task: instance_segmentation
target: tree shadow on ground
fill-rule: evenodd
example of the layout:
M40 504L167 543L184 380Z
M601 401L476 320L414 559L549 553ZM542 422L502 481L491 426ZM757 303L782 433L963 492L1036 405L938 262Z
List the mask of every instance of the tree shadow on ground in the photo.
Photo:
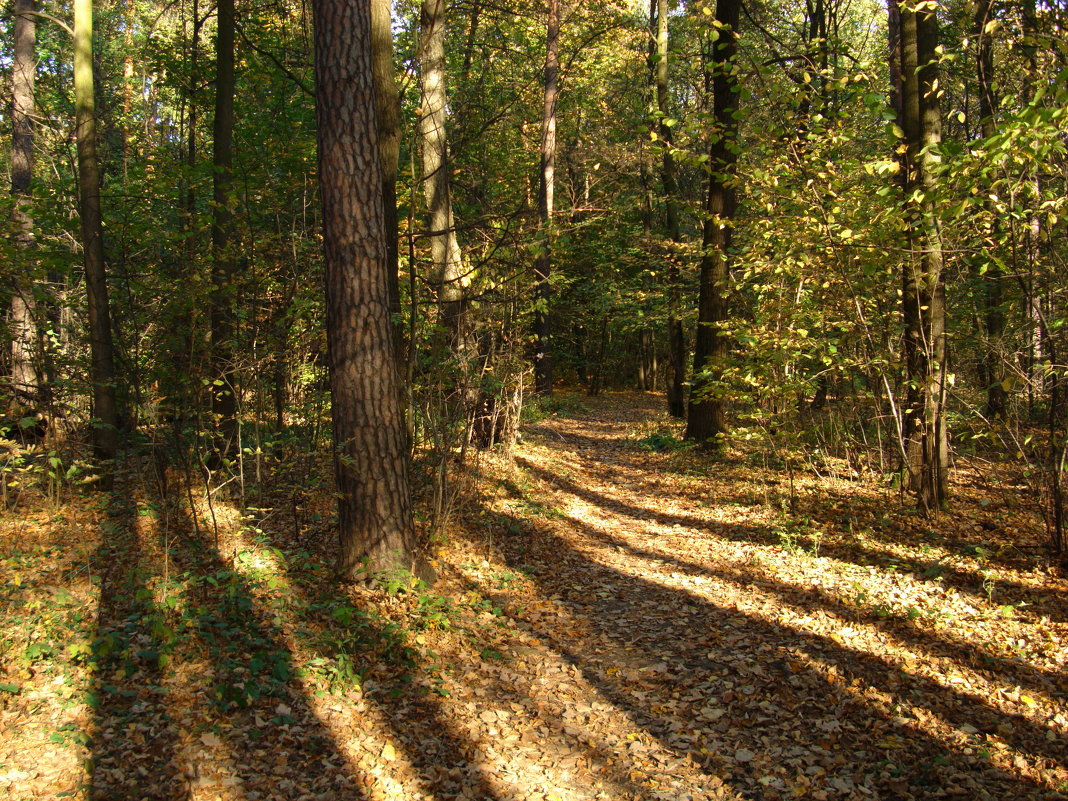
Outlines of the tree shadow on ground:
M515 463L534 476L562 491L580 498L610 513L621 514L635 520L652 522L664 526L677 526L710 532L721 539L767 545L779 545L779 535L769 528L745 527L712 522L702 517L657 511L603 495L546 469L523 457L517 457ZM931 576L939 579L941 584L952 587L979 600L987 599L986 580L980 570L972 571L949 565L938 559L928 561L905 557L891 550L880 550L854 540L847 543L835 543L831 537L821 541L820 555L863 566L874 565L886 566L892 564L922 581ZM1037 603L1041 611L1031 612L1025 606L1017 613L1026 618L1043 615L1054 621L1062 622L1068 620L1068 601L1056 592L1037 589L1009 579L1000 578L995 582L999 599L1008 604ZM594 467L589 472L610 483L612 478ZM885 536L888 543L898 545L887 532ZM826 507L832 506L836 499L829 498Z
M360 775L334 743L330 731L318 720L293 677L292 656L285 638L256 600L255 588L200 537L189 519L174 520L175 541L168 543L170 575L189 590L177 604L159 603L160 591L178 600L179 587L159 587L160 564L145 551L155 532L138 531L135 493L126 487L112 498L113 522L100 557L111 567L101 597L101 622L95 648L97 706L90 797L95 801L137 799L185 799L199 790L228 798L284 799L323 795L361 800Z
M302 609L302 618L309 630L348 629L356 638L347 640L350 649L340 647L337 639L305 643L321 657L335 662L340 658L356 659L367 692L365 697L373 703L400 744L398 751L408 759L417 775L414 779L427 798L475 798L490 801L505 801L500 789L480 768L481 756L475 743L466 738L441 714L438 703L429 693L434 681L433 666L420 663L415 652L403 644L403 634L391 623L368 609L351 607L345 588L335 581L328 570L302 571L287 542L276 533L265 532L265 543L284 554L283 570L295 604ZM334 548L321 543L314 557L320 564L334 564Z
M147 582L154 570L142 548L137 529L137 512L130 499L112 495L108 507L108 519L100 526L105 530L93 561L103 567L93 655L93 678L87 698L94 711L94 724L90 730L92 755L89 797L95 801L124 801L131 798L186 799L190 793L174 748L178 734L161 685L163 641L161 629L162 617L152 606Z
M510 567L527 571L542 562L551 567L532 573L542 595L559 598L569 611L592 622L591 636L584 639L556 637L548 643L569 659L608 698L674 752L702 755L706 765L745 796L768 798L774 793L815 788L853 797L859 784L881 797L926 797L944 791L980 798L1041 798L1050 792L1027 777L1013 775L966 751L962 727L973 726L1015 739L1015 734L1026 733L1026 743L1053 762L1064 752L1043 740L1048 730L1021 716L1006 715L880 658L839 645L831 639L778 626L756 616L719 606L696 594L668 587L595 561L558 535L540 531L503 537L500 546ZM956 739L951 746L923 729L927 726ZM777 763L789 769L785 774L775 773Z
M992 680L1047 694L1054 698L1068 694L1068 676L1058 671L1044 670L1020 661L1006 658L991 651L983 644L957 638L944 630L937 633L924 629L910 620L868 615L860 608L846 605L830 593L817 587L796 585L777 579L758 563L747 563L744 568L713 567L684 559L670 553L639 547L619 536L615 536L574 517L568 517L568 523L594 541L656 564L664 564L688 576L710 578L730 583L742 590L754 587L773 596L783 605L806 611L819 610L834 616L843 622L858 622L873 626L909 647L981 672Z

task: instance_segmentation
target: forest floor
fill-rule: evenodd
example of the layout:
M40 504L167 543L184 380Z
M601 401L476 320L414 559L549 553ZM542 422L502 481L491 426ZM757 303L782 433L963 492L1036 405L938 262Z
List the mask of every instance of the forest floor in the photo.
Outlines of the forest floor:
M259 800L574 799L1045 799L1068 798L1068 581L1043 563L1035 502L1010 465L961 461L955 474L953 513L920 520L897 491L854 479L845 465L786 471L762 450L733 450L715 461L679 447L655 396L630 393L572 402L570 411L527 426L512 460L488 455L467 475L453 521L435 554L440 580L430 589L398 574L369 587L341 587L332 581L329 480L312 493L307 476L329 466L280 461L264 495L242 513L217 497L212 503L151 459L130 460L112 492L51 497L12 487L0 528L0 791L7 798Z

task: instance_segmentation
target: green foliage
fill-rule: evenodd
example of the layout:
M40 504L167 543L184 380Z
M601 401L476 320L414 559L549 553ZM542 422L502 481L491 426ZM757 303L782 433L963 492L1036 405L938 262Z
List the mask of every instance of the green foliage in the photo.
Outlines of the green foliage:
M667 434L660 432L654 432L638 440L638 443L641 448L658 453L671 452L690 449L694 447L694 443L681 440L671 434Z
M557 393L550 397L535 397L523 404L522 422L526 424L532 424L554 416L566 417L580 415L586 410L586 406L577 395L570 393Z

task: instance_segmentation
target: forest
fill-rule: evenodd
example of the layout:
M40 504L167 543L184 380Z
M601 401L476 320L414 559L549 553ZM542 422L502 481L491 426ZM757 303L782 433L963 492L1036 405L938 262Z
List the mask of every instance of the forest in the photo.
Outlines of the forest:
M0 792L13 799L209 801L723 799L1068 799L1068 5L1049 0L7 0L0 18L0 156L11 182L0 202L0 304Z

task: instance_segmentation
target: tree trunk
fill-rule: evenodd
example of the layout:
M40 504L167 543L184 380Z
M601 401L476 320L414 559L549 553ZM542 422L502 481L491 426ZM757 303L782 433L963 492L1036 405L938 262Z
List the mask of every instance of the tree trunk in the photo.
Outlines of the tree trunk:
M393 60L393 32L390 0L372 0L371 7L372 33L372 49L375 91L375 106L378 129L379 155L382 184L384 239L386 245L390 282L390 306L397 356L401 358L404 327L400 316L401 312L399 287L398 228L396 189L400 148L399 96Z
M1005 312L1003 302L1003 271L996 261L988 259L983 279L985 309L983 316L985 335L982 372L986 383L986 414L989 420L1003 420L1006 412L1007 393L1003 382L1006 375L999 347L1005 329ZM973 34L976 38L976 67L980 118L984 138L992 137L996 132L997 103L993 82L994 64L992 40L986 25L992 21L991 0L976 0L973 7ZM992 222L991 240L996 239L996 226Z
M648 329L642 328L637 333L637 347L638 351L637 368L637 390L644 392L649 390L648 361Z
M14 198L13 211L15 277L10 306L11 341L11 376L14 410L21 417L27 407L35 411L41 406L41 382L38 370L41 343L36 323L33 276L35 269L31 255L34 239L30 189L34 160L34 141L33 118L35 107L34 87L36 71L35 48L35 0L16 0L14 24L14 60L12 64L12 106L11 191Z
M941 124L937 85L937 19L934 9L913 10L907 3L899 7L890 0L893 75L899 82L894 92L898 122L903 134L899 160L905 200L903 207L909 256L903 265L902 294L905 357L908 388L902 430L911 489L915 492L919 511L925 515L943 507L947 496L948 442L944 410L946 370L945 293L941 232L935 195L940 158Z
M705 83L711 83L716 137L711 145L700 273L700 291L694 361L694 379L688 411L686 437L708 447L716 448L719 436L727 431L726 402L716 384L722 377L728 355L728 337L722 328L729 317L729 276L732 229L737 207L735 183L737 159L737 112L740 95L735 62L738 25L741 5L740 0L718 0L716 12L718 39L711 44L713 52Z
M191 32L188 52L183 47L183 56L189 64L187 82L182 88L184 115L184 169L180 194L179 229L182 235L182 254L170 277L179 285L193 280L197 269L197 239L193 234L196 227L197 192L195 175L198 156L197 141L199 111L197 93L199 79L201 22L198 0L191 0ZM169 415L177 422L182 420L192 407L193 386L197 383L192 375L193 353L197 339L194 329L194 307L200 298L195 297L195 293L176 293L172 299L174 329L170 335L169 345L171 365L164 375L161 390L165 396Z
M369 5L355 0L314 0L317 132L326 276L326 303L341 548L339 568L342 575L354 579L362 567L374 572L417 567L418 542L411 514L406 440L390 315L388 249L384 241L380 155L377 138Z
M539 248L534 267L536 288L533 331L535 340L534 366L536 394L543 397L552 396L553 376L551 356L549 309L552 293L551 286L553 226L557 114L557 106L559 94L559 44L560 0L548 0L546 51L544 71L544 95L541 142L541 172L538 197L539 213Z
M659 135L662 142L661 178L665 207L665 232L672 243L678 245L682 240L678 212L677 195L678 191L675 165L671 148L673 135L671 126L667 124L669 105L669 57L668 0L656 0L656 33L655 88ZM679 317L681 273L677 253L673 251L669 257L668 271L669 299L668 333L670 376L667 393L669 415L680 419L686 417L686 338L682 322Z
M81 234L83 242L91 358L91 379L93 390L93 443L97 459L109 460L115 456L118 442L114 355L104 251L100 194L100 175L97 155L93 63L93 21L92 0L74 0L74 77L80 221Z
M422 145L424 190L428 204L432 253L442 322L449 335L452 347L458 351L463 351L465 306L464 268L455 228L451 199L451 173L446 132L447 104L445 43L446 19L446 0L423 0L420 17L421 51L420 67L421 105L419 128Z
M229 456L236 447L236 378L232 344L234 315L236 262L235 253L235 228L231 202L232 180L235 75L234 60L234 0L218 0L217 11L215 102L213 125L213 216L211 230L212 256L212 289L210 314L212 371L214 378L212 409L219 426L217 447L220 454Z

